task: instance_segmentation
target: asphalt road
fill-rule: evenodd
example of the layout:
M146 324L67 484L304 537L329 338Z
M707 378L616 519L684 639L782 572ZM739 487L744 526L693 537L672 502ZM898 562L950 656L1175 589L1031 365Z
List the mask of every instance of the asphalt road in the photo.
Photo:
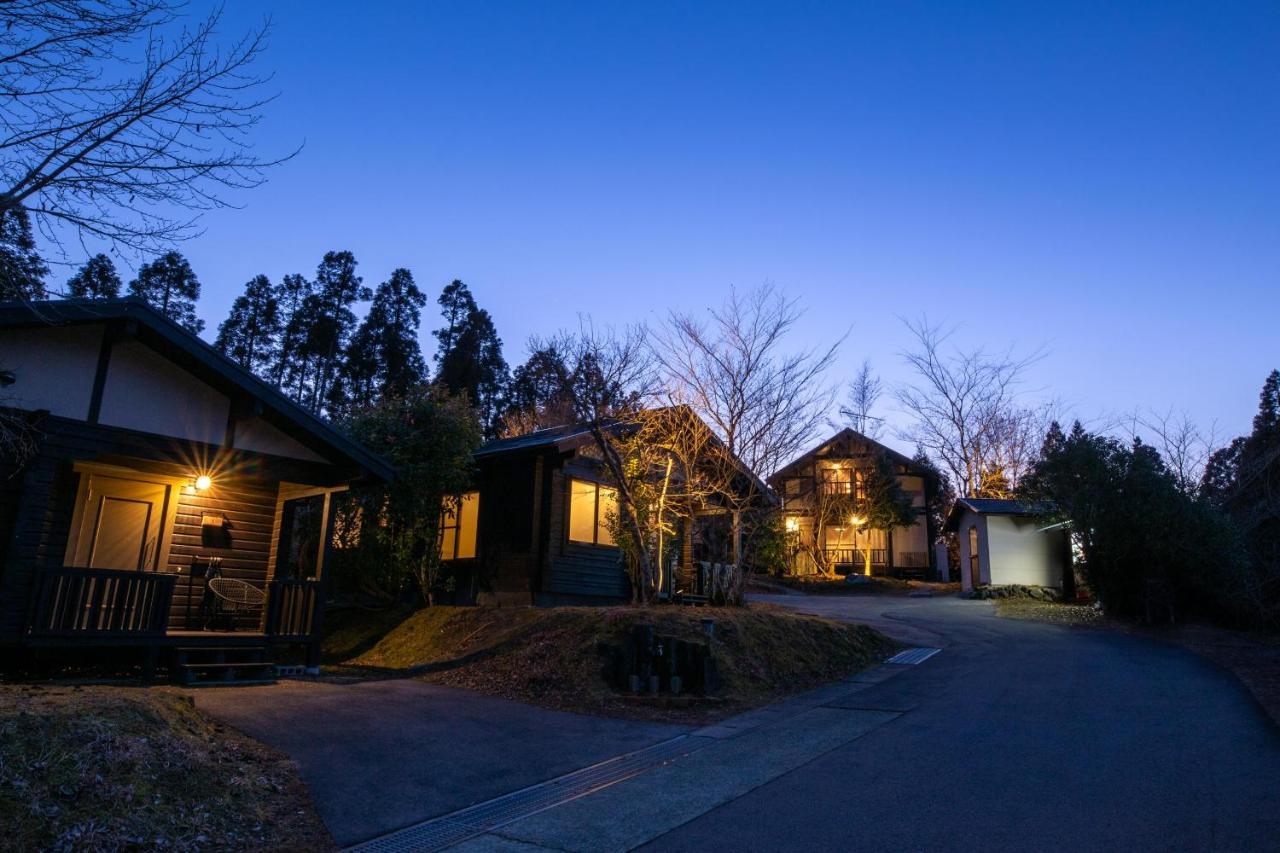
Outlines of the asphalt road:
M942 654L856 696L860 705L903 711L892 720L650 841L651 850L1214 850L1241 851L1280 850L1280 734L1235 677L1183 650L1149 639L1102 630L1085 630L997 618L991 604L950 598L830 597L777 597L779 605L871 624L912 644L942 647Z
M405 679L346 685L285 681L273 686L192 690L198 707L295 758L324 823L339 844L349 845L504 794L668 738L684 728L552 711L466 691Z

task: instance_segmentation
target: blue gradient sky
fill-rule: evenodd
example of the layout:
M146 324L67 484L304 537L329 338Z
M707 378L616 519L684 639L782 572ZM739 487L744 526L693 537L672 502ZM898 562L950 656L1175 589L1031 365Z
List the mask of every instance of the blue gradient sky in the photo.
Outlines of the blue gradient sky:
M889 382L906 378L897 354L908 341L896 315L922 313L958 325L963 341L1048 349L1030 381L1091 419L1140 407L1185 409L1233 434L1246 429L1265 373L1280 364L1280 99L1280 7L1273 3L945 3L613 4L362 3L276 2L268 66L280 94L258 136L265 153L306 147L237 209L207 216L207 234L184 247L206 288L201 313L214 328L245 281L255 274L311 273L325 249L354 250L368 284L405 265L433 298L450 278L463 278L495 319L512 364L521 360L527 336L573 324L579 310L607 323L654 318L668 307L697 308L719 300L730 284L778 283L809 306L802 337L821 343L852 329L839 366L844 373L869 356ZM262 13L244 3L228 10L228 31L249 27Z

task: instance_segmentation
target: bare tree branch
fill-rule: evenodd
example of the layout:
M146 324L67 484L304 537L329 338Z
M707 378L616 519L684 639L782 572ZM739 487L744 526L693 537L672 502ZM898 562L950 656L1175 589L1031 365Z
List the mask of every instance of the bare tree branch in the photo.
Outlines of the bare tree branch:
M148 250L194 235L200 212L230 205L223 193L255 187L264 181L267 168L291 157L262 158L252 153L249 139L271 97L258 93L269 79L252 72L265 47L267 24L222 47L215 42L221 9L196 25L175 31L175 4L167 0L16 0L0 3L0 115L0 210L22 208L29 212L44 235L57 243L61 228L131 249Z
M1019 358L1010 350L992 354L981 348L944 350L954 330L930 324L926 318L902 321L915 339L914 347L902 353L903 360L916 372L917 382L896 388L896 400L915 422L899 434L925 450L949 471L962 495L1003 497L1014 488L1038 448L1053 407L1029 408L1019 405L1020 384L1026 369L1043 357L1040 350Z

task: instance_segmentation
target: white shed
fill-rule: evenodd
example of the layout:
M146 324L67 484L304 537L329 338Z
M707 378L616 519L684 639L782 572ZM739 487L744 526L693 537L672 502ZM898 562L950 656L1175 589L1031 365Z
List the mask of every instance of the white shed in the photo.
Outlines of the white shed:
M946 522L946 530L957 533L960 555L962 588L968 590L981 585L1015 585L1061 587L1064 571L1071 558L1069 535L1064 526L1046 521L1051 507L1013 500L961 498L955 502Z

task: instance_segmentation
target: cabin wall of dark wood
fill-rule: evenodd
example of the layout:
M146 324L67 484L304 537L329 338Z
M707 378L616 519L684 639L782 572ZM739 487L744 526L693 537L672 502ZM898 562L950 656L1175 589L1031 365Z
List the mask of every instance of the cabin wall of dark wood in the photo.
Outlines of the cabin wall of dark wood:
M198 615L204 592L203 570L209 558L220 558L220 576L242 580L264 590L271 575L271 558L275 533L278 485L220 477L212 487L202 493L188 487L179 488L167 570L181 575L174 592L171 625L189 624L188 614ZM225 539L219 543L214 536L206 542L202 521L205 515L226 520ZM246 614L248 622L257 622L258 614ZM252 629L256 626L237 622L237 628Z
M128 456L126 452L139 450L134 436L121 436L116 429L51 417L43 426L38 453L19 474L0 488L0 521L8 514L11 529L5 541L5 566L0 575L0 643L13 643L21 640L33 576L38 568L63 566L80 477L73 467L75 462L107 461L115 465L137 464L140 470L153 466L156 473L172 476L179 470L171 460L181 455L176 449L160 459ZM278 519L278 483L264 476L275 467L273 458L238 455L254 476L217 475L215 485L204 493L175 485L177 507L166 571L179 572L172 614L186 616L190 573L194 558L222 557L222 574L263 587L271 576L271 558ZM228 518L230 547L209 547L203 539L202 520L205 514ZM202 578L191 582L192 609L197 612L203 592ZM242 628L255 628L253 624L237 625Z
M617 548L569 542L566 530L570 478L601 480L599 473L595 468L578 463L570 463L552 473L548 510L550 514L550 556L542 577L539 601L546 604L581 603L626 600L630 594L628 578L620 563L621 553Z
M477 475L477 485L480 495L477 541L478 563L480 574L477 585L503 603L529 603L531 599L531 579L534 575L537 556L535 533L538 522L538 461L535 455L524 455L514 458L490 460L481 465Z

